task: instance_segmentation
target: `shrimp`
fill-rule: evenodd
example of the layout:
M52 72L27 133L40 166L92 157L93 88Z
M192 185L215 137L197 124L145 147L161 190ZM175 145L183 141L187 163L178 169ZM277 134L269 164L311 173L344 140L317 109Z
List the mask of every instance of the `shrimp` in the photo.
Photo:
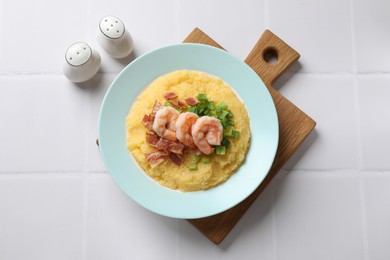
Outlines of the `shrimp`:
M180 114L181 113L177 110L171 107L164 107L162 108L156 112L155 117L153 124L153 129L156 134L166 139L174 141L177 139L176 136L176 131L175 124L177 119Z
M196 121L192 128L192 136L195 144L202 153L207 154L211 154L215 149L210 145L220 145L223 137L223 128L219 120L216 118L208 116L203 116Z
M190 112L185 112L181 114L180 114L177 120L175 125L176 129L176 136L179 141L185 145L191 148L195 148L196 146L192 137L191 132L192 127L198 119L199 118L197 114Z

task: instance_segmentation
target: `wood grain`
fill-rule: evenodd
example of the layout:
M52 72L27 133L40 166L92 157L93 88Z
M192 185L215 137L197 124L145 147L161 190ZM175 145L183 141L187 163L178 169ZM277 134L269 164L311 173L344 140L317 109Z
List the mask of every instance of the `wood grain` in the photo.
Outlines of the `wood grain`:
M199 219L187 220L211 241L216 244L220 244L230 232L256 199L262 192L281 168L301 144L315 126L316 123L302 111L278 92L272 88L271 84L292 64L299 58L299 54L293 49L270 31L266 30L254 47L248 56L245 61L263 80L270 92L274 101L278 115L279 123L279 145L274 162L267 176L258 188L245 200L231 209L216 215ZM223 49L219 44L199 29L195 28L183 42L199 43L214 46ZM268 52L277 56L277 62L270 65L264 57Z

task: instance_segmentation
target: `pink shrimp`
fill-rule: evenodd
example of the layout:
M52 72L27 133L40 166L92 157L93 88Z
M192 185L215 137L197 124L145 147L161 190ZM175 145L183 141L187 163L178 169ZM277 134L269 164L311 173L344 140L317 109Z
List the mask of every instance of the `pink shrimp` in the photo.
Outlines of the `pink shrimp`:
M179 141L185 145L191 148L195 148L196 146L192 137L191 132L192 127L198 119L199 118L197 114L190 112L185 112L181 114L180 114L177 120L175 125L176 129L176 136Z
M207 116L203 116L196 121L192 128L192 136L195 144L202 153L207 154L211 154L215 149L210 145L220 145L223 137L223 128L220 122L217 118Z
M156 134L166 139L174 141L177 139L176 136L175 124L177 119L180 114L179 111L171 107L164 107L162 108L156 112L155 118L153 124L153 129Z

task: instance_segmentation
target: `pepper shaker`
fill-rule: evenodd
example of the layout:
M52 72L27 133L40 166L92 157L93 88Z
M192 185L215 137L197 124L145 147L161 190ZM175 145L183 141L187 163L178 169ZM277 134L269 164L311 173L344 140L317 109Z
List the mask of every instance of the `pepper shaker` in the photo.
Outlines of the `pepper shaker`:
M77 83L86 81L93 77L98 71L100 67L101 58L98 52L93 49L87 44L83 42L78 42L71 45L67 50L65 54L65 63L63 69L64 75L71 81Z
M99 24L99 29L97 35L97 40L104 50L110 55L115 58L124 58L128 56L133 50L133 42L130 34L126 30L123 22L119 18L112 16L107 16L102 18Z

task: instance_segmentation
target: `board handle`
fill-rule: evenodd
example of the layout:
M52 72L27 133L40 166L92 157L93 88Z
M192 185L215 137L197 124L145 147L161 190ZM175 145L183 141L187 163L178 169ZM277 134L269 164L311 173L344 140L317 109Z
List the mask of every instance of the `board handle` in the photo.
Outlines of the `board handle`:
M266 29L248 56L245 61L261 78L266 85L270 87L273 82L290 66L300 57L299 53L297 52L286 43L277 36L270 31Z

